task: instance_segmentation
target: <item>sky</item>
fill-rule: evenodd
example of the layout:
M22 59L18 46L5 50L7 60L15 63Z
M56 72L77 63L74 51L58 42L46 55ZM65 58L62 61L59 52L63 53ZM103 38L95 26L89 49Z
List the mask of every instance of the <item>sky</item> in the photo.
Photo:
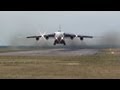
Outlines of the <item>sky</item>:
M39 35L41 31L41 33L52 33L58 30L60 24L63 32L78 34L86 35L99 36L103 35L103 33L111 31L118 32L120 32L120 11L0 11L0 45L10 45L11 43L11 39L12 41L14 37L14 41L19 42L16 38L15 40L16 37L19 38L31 35Z

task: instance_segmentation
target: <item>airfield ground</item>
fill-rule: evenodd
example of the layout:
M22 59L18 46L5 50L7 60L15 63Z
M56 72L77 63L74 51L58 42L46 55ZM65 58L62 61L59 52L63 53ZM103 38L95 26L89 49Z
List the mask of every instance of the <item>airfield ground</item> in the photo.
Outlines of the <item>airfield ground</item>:
M120 80L120 49L79 49L73 50L69 49L63 50L65 49L55 49L35 50L23 50L5 50L1 49L0 52L0 79L25 79L23 78L28 79L98 79L111 78L119 78Z

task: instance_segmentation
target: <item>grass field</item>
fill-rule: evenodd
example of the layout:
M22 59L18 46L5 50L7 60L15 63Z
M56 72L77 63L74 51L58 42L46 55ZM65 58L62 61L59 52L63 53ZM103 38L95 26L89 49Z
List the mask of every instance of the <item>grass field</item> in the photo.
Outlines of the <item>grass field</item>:
M111 54L110 50L106 49L108 50L103 50L99 53L94 55L84 56L67 56L69 57L62 56L64 57L58 56L0 56L0 79L39 79L72 79L70 78L77 79L102 79L106 78L106 79L120 78L120 54L117 53L120 53L116 50L113 51L115 52Z

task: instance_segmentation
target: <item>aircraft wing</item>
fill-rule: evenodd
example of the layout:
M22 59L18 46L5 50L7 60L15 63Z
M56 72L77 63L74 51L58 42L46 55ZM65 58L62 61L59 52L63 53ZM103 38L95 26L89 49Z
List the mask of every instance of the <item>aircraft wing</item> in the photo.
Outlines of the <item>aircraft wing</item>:
M27 36L29 37L25 37L28 38L39 38L43 36Z
M44 37L49 37L47 38L51 37L54 37L56 35L53 33L51 34L45 34Z
M51 37L54 38L55 34L56 33L51 33L53 34L45 34L44 36L47 40Z
M49 38L50 37L54 37L55 34L54 33L52 34L46 34L44 35L45 39L47 36ZM41 35L39 36L29 36L26 38L39 38L43 36Z
M64 37L73 37L73 38L77 36L74 34L64 33Z
M87 36L81 35L77 35L77 37L84 38L93 38L93 36Z
M80 38L80 40L83 40L85 38L93 38L93 36L86 36L82 35L78 35L76 36Z
M39 38L43 37L41 35L39 36L29 36L25 38L35 38L38 42Z

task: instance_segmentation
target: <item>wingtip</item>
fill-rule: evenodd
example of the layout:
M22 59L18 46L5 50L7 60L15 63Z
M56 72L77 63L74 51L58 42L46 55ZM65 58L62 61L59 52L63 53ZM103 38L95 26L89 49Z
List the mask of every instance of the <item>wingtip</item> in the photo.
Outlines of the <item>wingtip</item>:
M25 37L28 38L30 37Z

